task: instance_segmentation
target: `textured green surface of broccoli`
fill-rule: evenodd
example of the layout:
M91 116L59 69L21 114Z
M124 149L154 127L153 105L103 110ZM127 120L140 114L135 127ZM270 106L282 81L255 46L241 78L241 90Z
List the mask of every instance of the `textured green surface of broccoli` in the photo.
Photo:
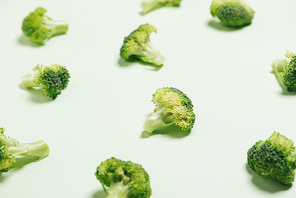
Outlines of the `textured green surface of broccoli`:
M171 126L169 125L175 124L181 127L181 129L185 131L189 130L193 127L195 120L195 115L193 111L193 105L191 100L181 91L175 88L171 87L165 87L156 90L152 97L153 97L152 102L156 104L153 114L148 117L145 122L143 128L148 132L152 132L157 129L161 127Z
M273 71L275 74L277 80L283 90L290 92L295 92L296 90L296 54L291 52L287 51L285 55L287 59L278 59L273 61L272 65Z
M32 41L36 43L43 44L47 41L53 36L61 34L65 34L68 30L68 23L65 21L59 21L53 20L44 14L48 11L42 7L38 7L35 11L30 13L28 16L24 18L22 25L22 30L25 36L27 36Z
M150 40L150 35L153 31L154 32L156 33L156 29L155 27L148 24L143 24L145 25L141 25L134 31L128 36L124 38L124 41L122 46L120 50L120 56L124 59L128 61L139 61L139 60L144 62L151 63L157 66L161 66L163 62L165 59L160 53L160 52L155 49Z
M275 132L265 141L261 140L257 142L248 150L247 155L247 160L249 167L255 171L259 175L265 176L267 178L276 180L283 184L290 184L294 181L295 175L294 170L296 167L296 153L294 143L289 139L277 132Z
M254 11L241 0L213 0L212 4L210 8L211 15L214 17L216 16L220 20L223 25L233 27L238 27L245 26L250 24L254 16Z
M41 160L49 155L49 148L47 144L43 141L41 140L36 142L30 143L19 143L19 141L15 139L8 137L7 138L4 134L4 129L0 127L0 171L2 172L6 172L11 169L11 168L15 162L15 159L21 157L35 157L37 161Z
M152 192L150 185L150 179L148 174L142 166L138 164L134 163L130 161L123 161L119 159L113 157L106 160L101 163L97 168L95 175L102 185L104 190L107 195L106 198L148 198L151 196Z
M54 99L59 95L60 95L62 90L66 88L68 84L70 76L69 71L63 66L56 64L51 64L53 65L49 66L38 65L33 68L33 73L29 73L25 75L21 78L23 86L27 88L35 87L39 87L43 90L43 94L48 96Z
M142 1L142 2L141 6L143 10L143 14L145 14L153 10L163 7L171 7L175 6L176 7L180 5L181 0L146 0Z

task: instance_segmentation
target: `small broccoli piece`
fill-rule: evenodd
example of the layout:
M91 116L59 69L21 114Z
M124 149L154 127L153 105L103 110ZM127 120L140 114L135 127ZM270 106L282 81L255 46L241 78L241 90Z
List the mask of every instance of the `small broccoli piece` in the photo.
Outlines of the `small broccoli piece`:
M277 80L280 85L284 91L292 92L296 91L296 54L291 52L287 51L285 55L287 59L278 59L273 61L272 65L273 71L275 74Z
M21 78L23 86L27 88L35 87L39 87L43 90L43 94L48 96L54 99L59 95L61 94L61 90L65 89L67 86L69 81L70 75L67 69L63 66L56 64L51 64L53 65L49 66L38 65L33 68L33 75L31 72L25 75Z
M220 20L223 25L232 27L236 27L245 26L250 24L254 16L254 11L241 0L213 0L212 4L210 8L211 15L214 17L217 16Z
M15 159L21 157L35 157L37 161L41 160L49 155L49 148L47 144L43 141L41 140L36 142L30 143L19 143L19 141L15 139L8 137L7 138L4 134L4 129L0 127L0 171L2 172L6 172L12 167L15 162Z
M296 167L296 153L294 143L289 139L277 132L275 132L265 141L261 140L257 142L248 150L247 155L247 159L249 167L255 171L259 175L265 176L267 178L276 180L283 184L290 184L294 181L295 175L294 170Z
M140 25L139 28L134 31L128 36L124 38L124 41L122 46L120 50L120 56L126 60L131 61L138 61L140 60L144 62L151 63L157 66L161 66L163 62L165 59L160 53L160 52L155 49L150 40L150 33L155 32L156 34L156 29L155 27L148 24L143 24L145 25Z
M176 6L176 7L180 5L181 0L144 0L141 5L141 6L143 10L143 14L145 14L153 10L163 7L171 7Z
M68 23L65 21L57 21L53 20L44 14L48 11L46 9L39 7L35 10L35 11L30 13L27 17L24 18L22 25L22 30L25 36L27 36L31 40L36 43L43 44L55 35L64 34L68 31Z
M113 157L104 161L98 166L95 174L96 178L100 181L105 192L107 194L106 198L131 198L129 197L138 198L148 198L151 196L152 192L150 185L150 179L148 174L142 166L138 164L134 163L130 161L123 161L119 159Z
M151 132L161 127L166 127L175 124L181 127L183 131L189 130L193 127L195 120L195 115L193 112L193 105L191 100L181 91L175 88L171 87L166 87L157 89L153 96L152 102L156 104L153 114L148 117L145 122L143 127L146 131Z

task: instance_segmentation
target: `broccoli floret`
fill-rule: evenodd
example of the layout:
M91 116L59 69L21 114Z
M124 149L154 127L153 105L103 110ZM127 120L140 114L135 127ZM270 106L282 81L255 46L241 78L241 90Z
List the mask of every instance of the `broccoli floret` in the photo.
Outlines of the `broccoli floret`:
M232 27L236 27L245 26L250 24L254 16L254 11L241 0L213 0L212 4L210 8L211 15L214 17L217 16L220 20L223 25Z
M165 87L156 90L152 97L153 97L152 102L156 104L153 114L148 117L145 122L143 127L147 132L152 132L158 128L163 127L169 126L173 124L180 126L182 130L186 131L191 129L193 127L195 120L195 115L193 111L193 105L191 100L181 91L175 88L171 87Z
M259 175L265 176L267 178L271 179L275 179L283 184L290 184L294 181L295 175L294 170L296 167L296 153L294 143L289 139L277 132L275 132L265 141L261 140L257 142L248 150L247 155L247 159L249 167L255 171Z
M36 87L40 87L42 91L43 89L43 94L48 96L54 99L59 95L61 94L61 90L65 89L67 86L69 81L70 75L68 70L63 66L56 64L51 64L53 65L49 66L38 65L33 68L33 73L29 73L25 75L21 78L23 86L27 88Z
M104 161L98 166L95 174L96 178L100 181L105 192L107 194L106 198L131 198L129 197L138 198L148 198L151 196L152 192L150 185L150 179L148 174L142 166L138 164L134 163L130 161L123 161L119 159L113 157Z
M163 62L165 59L160 53L160 52L155 49L150 40L150 33L155 32L156 34L156 29L155 27L148 24L143 24L145 25L140 25L139 28L134 31L128 36L124 38L124 41L122 46L120 50L120 56L126 60L131 61L138 61L140 60L144 62L151 63L157 66L161 66Z
M275 74L276 78L283 90L287 91L292 92L296 91L296 54L291 52L287 51L285 55L287 59L278 59L273 61L272 65L273 71Z
M19 143L19 141L15 139L8 137L7 138L4 134L4 129L0 127L0 171L2 172L6 172L12 167L15 162L15 159L21 157L35 157L37 161L41 160L49 155L49 148L47 144L43 141L41 140L36 142L30 143Z
M141 6L143 10L143 14L145 14L153 10L163 7L171 7L176 6L176 7L180 5L181 0L144 0L141 5Z
M50 38L55 35L64 34L68 31L68 23L65 21L57 21L53 20L44 14L48 11L42 7L38 7L35 11L30 13L27 17L24 18L22 25L22 30L25 36L27 36L31 40L36 43L43 44Z

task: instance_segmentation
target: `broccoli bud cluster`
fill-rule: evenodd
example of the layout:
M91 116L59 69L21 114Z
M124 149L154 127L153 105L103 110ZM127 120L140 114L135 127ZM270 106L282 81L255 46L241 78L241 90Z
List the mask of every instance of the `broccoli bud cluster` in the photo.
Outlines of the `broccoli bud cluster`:
M277 132L275 132L265 141L261 140L257 142L248 150L247 155L247 160L249 167L255 171L259 175L265 176L265 177L270 179L274 179L284 184L290 184L294 181L295 177L294 169L296 169L296 153L294 143L289 139Z

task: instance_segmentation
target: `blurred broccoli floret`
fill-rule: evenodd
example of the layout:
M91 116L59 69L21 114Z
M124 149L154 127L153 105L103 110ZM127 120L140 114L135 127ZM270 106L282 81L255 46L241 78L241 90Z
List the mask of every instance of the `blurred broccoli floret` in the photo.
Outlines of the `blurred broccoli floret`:
M287 91L292 92L296 91L296 54L291 52L287 51L285 55L287 59L278 59L273 61L272 65L273 71L275 74L276 78L283 90Z
M148 117L145 122L143 127L146 131L151 132L161 127L171 126L169 125L175 124L181 127L183 131L189 130L193 127L195 120L195 115L193 111L193 105L191 100L181 91L175 88L171 87L165 87L156 90L152 97L153 97L152 102L156 104L153 114Z
M69 81L70 75L67 69L63 66L56 64L51 64L53 65L49 66L38 65L33 68L33 73L29 73L25 75L21 78L23 86L27 88L35 87L39 87L43 90L43 94L48 96L54 99L59 95L61 94L61 91L67 87Z
M139 26L139 28L134 31L128 36L124 38L124 41L122 46L120 50L120 56L126 60L131 61L138 61L140 60L144 62L151 63L157 66L161 66L163 62L165 59L160 53L160 52L155 49L150 40L150 35L153 31L154 32L156 33L156 29L155 27L148 24L144 24L144 25Z
M0 171L2 172L6 172L12 167L15 162L15 159L21 157L35 157L37 161L41 160L49 155L49 148L47 144L43 141L41 140L36 142L30 143L19 143L19 141L15 139L8 137L7 138L4 134L4 129L0 127Z
M101 163L97 168L95 175L102 185L104 190L107 195L106 198L148 198L151 196L152 192L150 185L150 180L149 176L145 170L141 165L134 163L130 161L123 161L119 159L113 157L106 160Z
M141 6L143 10L143 14L145 14L153 10L163 7L168 7L179 6L181 1L182 0L144 0L141 5Z
M26 18L24 18L22 25L22 30L25 36L27 36L31 40L36 43L42 44L50 38L55 35L63 34L67 32L68 30L68 23L65 21L57 21L53 20L44 14L48 11L46 9L39 7L35 10L35 11L30 13Z
M296 167L296 153L294 143L289 139L277 132L275 132L265 141L261 140L257 142L251 147L247 153L247 159L249 167L255 171L259 175L265 176L267 178L276 180L283 184L290 184L294 181L295 175L294 170Z
M232 27L236 27L245 26L250 24L254 16L254 11L241 0L213 0L212 4L210 8L211 14L213 17L217 16L220 20L223 25Z

